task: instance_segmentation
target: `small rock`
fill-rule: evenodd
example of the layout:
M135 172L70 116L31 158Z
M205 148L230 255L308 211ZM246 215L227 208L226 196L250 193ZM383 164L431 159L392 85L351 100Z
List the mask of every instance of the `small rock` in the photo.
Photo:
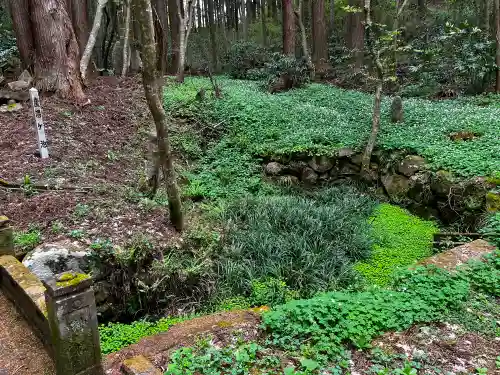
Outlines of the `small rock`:
M352 157L355 153L356 152L352 149L350 148L342 148L338 150L338 156L339 158L348 157L346 158Z
M23 81L27 83L29 86L32 83L33 79L30 73L26 70L24 70L18 78L18 81Z
M425 159L419 156L415 155L407 155L401 162L398 169L399 172L408 177L412 176L419 171L422 170L425 165Z
M385 189L391 200L398 203L404 200L409 190L410 185L409 180L407 177L399 175L386 175L381 178L382 183Z
M7 84L10 89L14 91L18 91L27 90L30 86L30 84L28 82L24 81L15 81Z
M311 168L304 168L304 170L302 172L301 178L302 182L312 185L316 183L318 179L318 176L315 171Z
M360 167L354 164L347 162L346 162L342 164L342 165L339 172L340 175L354 175L359 174L360 168Z
M329 158L325 156L315 156L309 161L308 165L315 171L319 173L323 173L328 171L332 169L334 165L334 162Z
M27 254L22 263L29 269L39 278L43 280L48 280L53 278L58 274L71 271L81 273L88 272L90 267L90 250L85 249L79 243L66 240L53 243L46 243L39 246Z
M0 108L0 112L3 113L8 112L8 105L4 104L5 105L1 105Z
M284 167L280 163L276 162L270 162L264 166L264 172L268 175L277 176L282 174Z
M363 154L356 154L350 158L351 162L352 163L358 166L362 166Z
M14 103L16 102L7 105L7 111L10 112L15 112L19 111L23 109L23 106L19 103Z
M121 368L125 375L162 375L162 372L153 365L145 356L139 355L140 356L133 357L125 360L122 364Z
M391 106L391 120L394 124L395 123L403 121L403 102L401 97L396 95L393 99Z

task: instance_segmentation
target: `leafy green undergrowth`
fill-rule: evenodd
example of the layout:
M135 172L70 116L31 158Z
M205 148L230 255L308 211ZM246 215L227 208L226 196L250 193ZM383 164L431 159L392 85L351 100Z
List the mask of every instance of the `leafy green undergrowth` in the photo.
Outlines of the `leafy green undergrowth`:
M349 187L336 187L318 191L305 196L283 195L250 197L230 203L223 216L223 221L227 228L225 236L225 245L219 255L218 268L221 274L221 293L227 292L228 296L241 295L249 295L255 288L255 282L269 281L269 278L285 282L286 286L304 298L320 291L332 290L341 285L345 285L353 279L352 266L354 262L368 258L371 250L370 229L368 221L376 202ZM282 289L278 294L282 296L286 294ZM261 298L262 304L276 301L265 301Z
M227 346L217 347L208 338L199 341L195 346L177 350L171 357L166 375L195 374L249 374L288 375L349 374L352 361L349 349L351 345L363 350L371 349L368 355L374 365L362 374L414 375L428 367L423 356L420 361L415 351L411 356L389 353L378 347L371 348L371 340L384 332L405 330L414 324L444 321L453 322L461 317L460 323L468 330L477 331L492 337L500 337L498 323L500 312L497 307L490 308L500 294L500 250L486 258L484 262L471 262L454 273L432 267L422 267L401 272L390 289L373 288L362 291L328 293L306 300L291 301L263 315L263 330L268 338L252 342L240 337ZM432 364L432 373L440 373L440 369Z
M276 345L287 348L297 348L306 342L320 350L323 345L334 345L352 344L360 348L367 347L373 338L387 331L402 331L417 323L440 321L450 316L451 312L459 311L472 296L471 291L495 297L500 296L500 251L488 256L485 262L471 262L457 272L453 273L433 267L422 267L400 273L389 289L371 289L360 292L332 292L309 299L289 302L264 315L263 319L266 329L272 332L271 341Z
M100 337L101 351L104 354L108 354L119 350L129 345L135 344L142 338L166 331L173 325L188 319L188 318L178 318L163 318L155 322L150 322L142 320L134 322L130 324L118 323L109 323L106 325L100 325L99 330Z
M266 156L307 152L311 154L332 154L341 147L351 147L357 149L362 147L370 131L372 96L364 93L343 90L329 85L312 84L305 88L275 95L263 92L259 89L259 83L218 78L218 82L224 93L223 99L217 100L208 98L202 103L195 102L195 96L200 87L210 88L210 83L206 78L189 77L184 85L172 85L165 91L164 98L166 107L175 114L194 116L203 122L220 124L226 128L232 144L252 155ZM483 108L456 101L435 102L418 99L405 100L405 119L403 124L391 124L389 115L390 99L383 100L379 146L384 149L407 149L426 157L433 168L450 170L460 176L492 175L500 164L500 109L492 107ZM448 136L454 132L470 132L480 135L471 141L454 141Z
M411 214L400 207L388 204L380 204L376 209L371 221L372 229L372 236L374 243L371 257L367 260L356 265L355 269L363 275L369 283L385 286L390 281L392 276L397 269L407 266L432 254L432 247L433 235L439 231L438 227L432 222L423 220Z
M24 253L28 252L32 250L41 243L42 236L41 232L39 228L35 226L30 226L30 228L26 231L14 232L14 244L16 248L20 251Z

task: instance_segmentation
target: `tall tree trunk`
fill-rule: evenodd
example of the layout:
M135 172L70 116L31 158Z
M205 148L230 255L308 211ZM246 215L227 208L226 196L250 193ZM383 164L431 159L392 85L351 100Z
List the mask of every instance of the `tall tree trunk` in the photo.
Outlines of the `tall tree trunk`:
M88 11L88 4L87 0L71 0L71 8L67 8L71 10L71 18L77 41L79 46L80 54L80 59L83 54L88 40L89 35L89 31L88 24L89 26Z
M484 11L483 20L484 23L483 26L484 31L488 34L490 34L490 15L491 11L490 4L490 0L483 0L483 13Z
M327 32L325 14L324 0L312 0L313 8L312 30L313 36L313 59L316 69L321 71L325 70L328 63L328 51Z
M177 68L177 81L181 83L184 82L185 56L186 58L187 44L188 40L194 21L194 13L197 0L188 0L187 8L183 15L180 13L182 8L178 0L177 0L178 10L178 14L180 22L179 33L179 64Z
M154 23L155 33L155 37L157 45L157 69L161 76L165 75L167 66L167 51L168 47L167 38L166 19L167 17L166 0L152 0Z
M168 13L170 24L170 28L172 56L172 64L169 68L169 73L173 74L177 73L179 62L179 45L180 41L179 39L180 21L178 8L177 4L177 0L168 0Z
M83 80L85 81L89 62L95 45L101 24L103 12L103 10L106 5L108 0L99 0L96 11L91 32L88 39L87 44L81 58L80 63L80 73Z
M292 0L282 0L283 16L283 54L293 56L295 56L295 29L294 14Z
M159 96L160 89L158 83L156 68L156 54L154 34L153 16L150 0L133 0L133 11L141 27L141 49L144 68L142 71L143 83L146 99L155 123L157 136L158 148L159 157L163 168L169 204L170 216L171 222L178 231L182 231L184 225L183 220L182 205L174 167L169 138L167 117L163 108L161 99Z
M277 2L280 0L270 0L270 12L272 16L273 20L278 21L278 7ZM283 11L285 8L286 7L283 7Z
M496 66L497 64L496 73L496 84L495 91L500 94L500 0L495 0L494 4L495 8L495 21L496 43Z
M308 67L311 73L311 77L314 77L314 66L312 62L308 47L306 30L302 18L302 14L303 0L299 0L298 9L294 11L299 27L301 34L301 38L303 54L306 61Z
M359 13L351 13L349 14L351 26L351 30L349 31L351 38L351 48L355 50L355 71L358 72L360 71L364 63L364 46L365 28L363 24L363 14ZM357 7L361 6L360 1L358 0L349 0L349 4Z
M121 73L122 77L126 76L129 65L130 55L130 35L131 13L131 5L129 0L125 0L123 3L123 7L125 8L125 22L124 26L123 49L123 65Z
M9 0L8 3L14 30L16 37L16 41L22 62L23 68L28 69L32 67L35 49L34 44L32 26L30 18L30 13L31 13L29 0Z
M202 13L201 10L201 1L198 1L196 6L197 14L197 19L196 28L198 29L203 27Z
M333 36L335 29L335 0L330 0L330 20L329 24L330 36Z
M214 8L214 0L207 0L208 4L207 3L208 9L208 18L209 22L208 24L210 37L211 49L211 56L212 68L215 73L218 69L217 64L217 47L215 31Z
M267 26L266 11L266 7L265 0L261 0L261 12L260 17L261 15L262 33L262 42L265 47L269 46L268 45L268 33Z
M365 25L367 37L367 45L375 67L377 76L377 83L372 115L372 129L365 150L362 161L361 175L368 178L371 158L373 150L375 146L380 126L380 118L383 81L383 67L380 58L380 51L375 50L375 39L371 17L371 0L364 0L364 5Z
M81 103L85 102L86 98L83 92L82 83L78 67L79 57L79 49L70 19L63 0L32 0L31 17L33 25L33 34L35 49L35 74L36 84L41 90L54 91L63 98L71 98Z

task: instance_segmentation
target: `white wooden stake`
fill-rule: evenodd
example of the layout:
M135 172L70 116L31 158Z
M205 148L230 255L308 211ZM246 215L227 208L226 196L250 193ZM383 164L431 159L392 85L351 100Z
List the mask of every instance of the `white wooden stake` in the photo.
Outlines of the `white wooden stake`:
M42 159L49 158L48 145L46 138L44 124L42 118L42 111L39 98L38 90L36 88L32 88L29 90L33 111L34 117L35 121L34 121L37 133L38 145L40 156Z

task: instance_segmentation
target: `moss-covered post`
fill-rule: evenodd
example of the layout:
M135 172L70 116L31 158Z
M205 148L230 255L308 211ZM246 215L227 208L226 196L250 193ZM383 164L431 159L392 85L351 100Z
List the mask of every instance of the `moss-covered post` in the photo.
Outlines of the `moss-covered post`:
M92 281L88 275L67 272L56 276L55 278L44 283L46 287L45 296L49 323L54 351L54 357L57 375L105 375L101 363L101 356L96 308Z
M9 219L5 216L0 216L0 256L5 255L10 255L15 256L14 248L13 243L13 234L12 229L9 224Z

